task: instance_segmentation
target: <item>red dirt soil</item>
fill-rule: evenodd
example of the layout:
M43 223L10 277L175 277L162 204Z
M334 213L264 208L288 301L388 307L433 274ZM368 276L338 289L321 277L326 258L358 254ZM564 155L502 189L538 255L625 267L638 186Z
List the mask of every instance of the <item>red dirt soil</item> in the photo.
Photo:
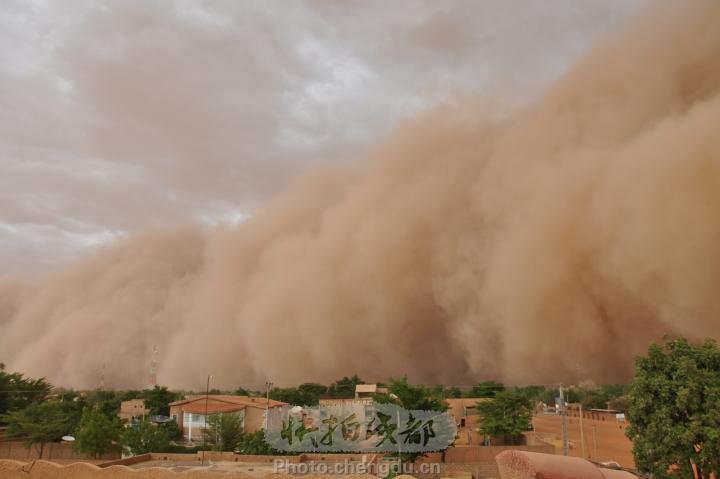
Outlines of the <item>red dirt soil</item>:
M579 418L575 417L568 417L568 435L571 446L569 452L570 456L581 457L598 462L614 461L627 468L634 468L634 463L632 452L632 443L625 435L625 430L629 424L608 420L595 420L584 418L583 423L585 442L585 454L582 453ZM553 415L538 415L533 418L533 424L538 438L555 445L557 454L562 454L561 431L561 417ZM593 436L593 427L596 431ZM594 436L596 440L595 446Z

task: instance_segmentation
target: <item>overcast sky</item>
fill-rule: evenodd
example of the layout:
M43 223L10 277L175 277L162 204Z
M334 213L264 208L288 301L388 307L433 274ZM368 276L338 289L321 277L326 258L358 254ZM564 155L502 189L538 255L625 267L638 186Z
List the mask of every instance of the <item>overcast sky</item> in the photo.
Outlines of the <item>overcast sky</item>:
M594 40L619 28L643 0L327 1L98 1L4 0L0 5L0 275L34 275L61 267L95 246L133 232L190 222L210 225L241 220L315 162L359 162L370 147L389 134L392 126L456 92L487 93L499 85L529 97L566 69Z

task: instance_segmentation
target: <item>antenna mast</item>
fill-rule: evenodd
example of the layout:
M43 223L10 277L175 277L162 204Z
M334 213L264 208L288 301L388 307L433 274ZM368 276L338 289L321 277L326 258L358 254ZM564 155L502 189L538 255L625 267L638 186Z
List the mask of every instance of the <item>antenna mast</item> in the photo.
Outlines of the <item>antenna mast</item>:
M158 353L159 351L157 345L154 345L152 354L151 358L150 369L150 387L152 388L157 385L157 379L158 357Z

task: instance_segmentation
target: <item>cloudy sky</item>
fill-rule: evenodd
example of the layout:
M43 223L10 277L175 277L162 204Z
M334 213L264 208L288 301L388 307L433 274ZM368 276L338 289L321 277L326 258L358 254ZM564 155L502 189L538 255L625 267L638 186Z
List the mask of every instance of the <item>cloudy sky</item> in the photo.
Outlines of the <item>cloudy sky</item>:
M616 30L636 11L643 0L591 0L357 1L149 1L145 0L81 1L4 0L0 6L0 274L31 276L59 268L98 245L138 231L190 222L208 225L241 221L315 162L357 162L398 123L456 93L489 94L501 87L527 99L562 72L597 39Z

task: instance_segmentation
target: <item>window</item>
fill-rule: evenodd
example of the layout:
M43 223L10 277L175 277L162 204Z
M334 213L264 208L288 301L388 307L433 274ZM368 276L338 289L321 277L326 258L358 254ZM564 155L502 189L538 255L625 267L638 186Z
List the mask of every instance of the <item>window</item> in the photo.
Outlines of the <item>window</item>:
M191 424L193 428L205 427L205 416L201 414L195 414L187 412L184 412L183 423L185 427L190 427Z

